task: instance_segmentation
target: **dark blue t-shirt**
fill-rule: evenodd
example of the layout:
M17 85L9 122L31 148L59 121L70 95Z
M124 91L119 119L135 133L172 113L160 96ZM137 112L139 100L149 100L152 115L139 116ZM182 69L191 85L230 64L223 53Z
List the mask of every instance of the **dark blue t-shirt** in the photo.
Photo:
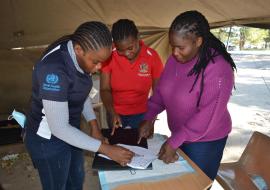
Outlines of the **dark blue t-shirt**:
M44 115L42 112L43 107L42 103L42 99L54 101L58 101L63 102L67 101L69 110L69 123L73 126L79 128L81 115L83 109L84 103L92 87L92 80L90 75L81 73L76 69L71 57L69 53L67 47L67 43L59 45L53 50L43 57L34 67L32 79L32 90L31 109L28 115L26 124L27 130L30 129L30 131L37 132L39 125Z

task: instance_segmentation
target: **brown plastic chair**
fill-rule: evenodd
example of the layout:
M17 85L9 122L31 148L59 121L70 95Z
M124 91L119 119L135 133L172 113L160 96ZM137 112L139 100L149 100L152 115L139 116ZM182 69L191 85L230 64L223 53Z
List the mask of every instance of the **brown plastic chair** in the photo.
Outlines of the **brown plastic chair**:
M239 161L231 163L222 163L218 171L217 180L225 190L229 189L242 190L258 190L255 184L252 180L251 176L257 175L261 177L267 185L269 190L270 184L270 137L258 132L254 132L245 149L239 160Z

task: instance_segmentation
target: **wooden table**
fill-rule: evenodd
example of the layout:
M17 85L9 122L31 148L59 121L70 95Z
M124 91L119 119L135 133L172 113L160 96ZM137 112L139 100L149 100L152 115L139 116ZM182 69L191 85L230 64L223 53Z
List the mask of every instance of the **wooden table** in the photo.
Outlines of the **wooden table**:
M112 190L110 189L117 190L174 190L178 189L185 190L201 190L206 189L210 187L212 183L212 180L202 172L202 170L192 161L187 157L183 151L179 149L178 152L187 162L193 169L193 172L189 173L181 174L181 175L163 180L156 180L152 182L151 181L143 182L137 182L125 184L118 185L117 187L111 188L107 186L105 188L103 184L103 186L102 190ZM103 172L105 171L99 171L100 180L101 184L104 182L104 176L102 180L101 178L101 172L105 173Z

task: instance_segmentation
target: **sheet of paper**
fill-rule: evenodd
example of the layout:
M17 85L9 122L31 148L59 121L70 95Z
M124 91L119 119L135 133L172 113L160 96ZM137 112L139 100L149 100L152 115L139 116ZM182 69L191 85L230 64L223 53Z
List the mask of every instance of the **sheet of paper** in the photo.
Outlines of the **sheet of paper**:
M126 164L130 167L137 169L146 169L156 158L157 160L157 155L155 153L148 149L142 147L136 146L126 145L122 144L118 144L118 145L128 149L133 152L135 153L135 154L130 163Z
M135 154L130 163L126 164L130 167L136 169L146 169L156 158L157 160L157 156L155 153L148 149L142 147L136 146L127 145L123 144L118 144L116 145L121 146L135 153ZM111 160L110 158L105 155L101 154L98 154L98 156Z

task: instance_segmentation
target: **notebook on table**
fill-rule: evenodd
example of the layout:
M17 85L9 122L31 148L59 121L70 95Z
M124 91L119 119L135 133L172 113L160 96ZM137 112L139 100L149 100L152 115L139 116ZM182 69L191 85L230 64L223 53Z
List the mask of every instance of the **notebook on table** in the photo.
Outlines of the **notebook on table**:
M113 136L109 135L111 134L111 129L102 129L102 133L104 137L108 138L110 144L123 144L127 145L143 147L143 148L147 148L147 140L143 138L140 143L141 144L137 144L138 137L138 133L137 129L126 129L118 128ZM107 171L110 170L130 170L131 168L132 167L126 166L122 166L116 162L103 157L98 155L100 153L96 153L93 161L92 168L92 169L99 170ZM145 169L152 169L152 164L151 164Z

